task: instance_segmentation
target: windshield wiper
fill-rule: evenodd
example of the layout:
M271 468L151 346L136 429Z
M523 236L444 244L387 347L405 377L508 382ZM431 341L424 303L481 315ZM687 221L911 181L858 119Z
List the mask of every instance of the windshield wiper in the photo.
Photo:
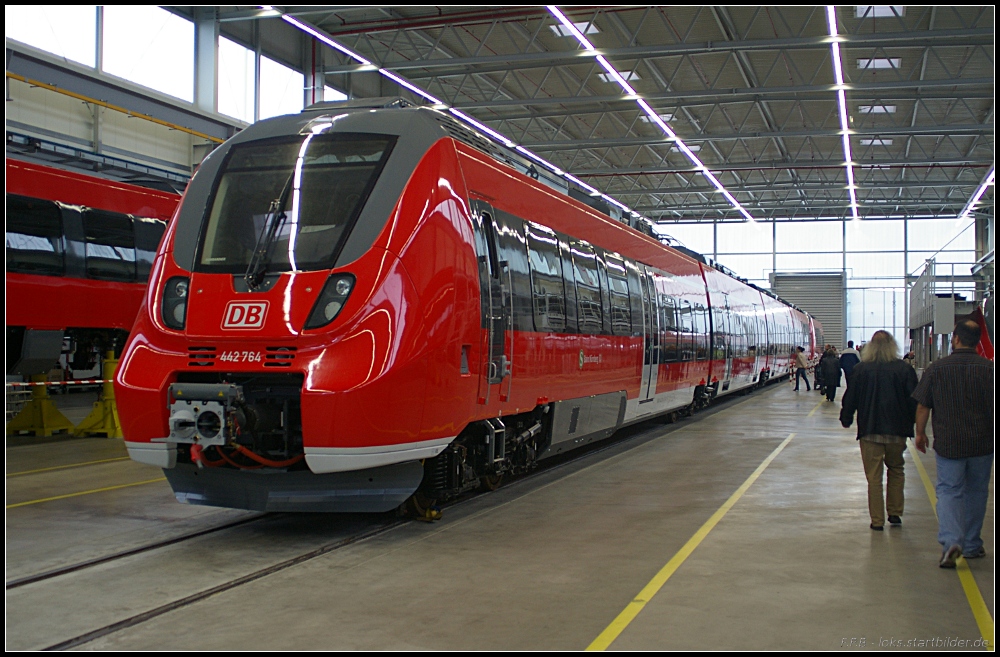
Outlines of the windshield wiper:
M295 172L294 167L281 191L278 198L271 201L267 214L245 274L244 279L250 291L256 290L265 278L271 249L280 228L287 216L283 209L290 193Z

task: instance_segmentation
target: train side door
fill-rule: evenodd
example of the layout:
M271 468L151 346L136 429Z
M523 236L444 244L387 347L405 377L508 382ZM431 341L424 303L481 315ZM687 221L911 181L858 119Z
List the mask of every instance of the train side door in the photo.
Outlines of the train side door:
M653 273L642 264L639 268L642 303L644 352L642 375L639 399L640 403L652 400L655 396L660 356L660 338L659 315L657 311L657 297L654 280Z
M737 339L735 321L729 301L729 294L723 294L724 306L723 311L726 336L726 357L724 375L722 380L728 382L733 376L733 371L734 349ZM724 389L728 388L728 384L724 384Z
M500 249L495 214L491 206L483 201L472 200L473 222L476 239L481 295L481 309L484 334L478 402L488 404L492 394L498 394L500 401L506 401L510 397L513 347L513 304L510 268L508 263L500 259Z

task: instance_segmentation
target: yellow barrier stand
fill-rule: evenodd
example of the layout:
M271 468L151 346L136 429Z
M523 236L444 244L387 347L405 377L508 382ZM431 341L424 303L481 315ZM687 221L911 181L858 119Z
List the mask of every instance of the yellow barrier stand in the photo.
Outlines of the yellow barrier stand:
M115 396L112 382L117 368L118 359L114 358L114 351L108 351L104 360L102 370L104 382L99 400L94 403L93 411L75 428L73 433L77 436L90 436L101 435L111 438L122 438L123 436L115 402Z
M25 432L29 432L36 436L48 437L56 433L73 431L73 425L56 407L49 395L46 374L40 374L31 376L32 382L44 385L32 385L32 396L22 409L6 426L6 435L18 435Z

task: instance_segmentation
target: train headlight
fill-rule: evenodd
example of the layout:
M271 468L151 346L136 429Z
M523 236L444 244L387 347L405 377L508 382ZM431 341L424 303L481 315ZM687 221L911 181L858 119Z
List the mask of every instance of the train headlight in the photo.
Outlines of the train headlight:
M322 327L333 321L342 309L355 284L355 277L350 274L336 274L329 278L317 300L304 327L306 329L313 329Z
M172 277L165 284L161 312L164 323L172 329L181 330L185 328L186 314L186 307L189 285L189 279L185 277Z

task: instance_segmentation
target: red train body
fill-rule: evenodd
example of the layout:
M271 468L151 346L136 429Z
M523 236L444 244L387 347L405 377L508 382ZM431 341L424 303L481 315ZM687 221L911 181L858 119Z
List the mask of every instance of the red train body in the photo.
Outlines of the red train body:
M794 345L813 346L813 320L774 297L647 237L534 178L534 170L506 157L438 111L414 108L370 109L340 105L255 124L212 154L192 182L153 266L149 289L118 370L116 392L126 442L133 459L163 467L179 499L187 502L267 510L389 510L418 490L440 499L534 466L538 460L606 437L625 424L706 404L713 398L787 374Z
M6 164L7 217L6 228L6 316L8 347L8 371L29 374L48 369L58 359L64 333L92 346L119 331L122 341L134 322L143 298L149 267L167 222L177 206L181 196L9 158Z

